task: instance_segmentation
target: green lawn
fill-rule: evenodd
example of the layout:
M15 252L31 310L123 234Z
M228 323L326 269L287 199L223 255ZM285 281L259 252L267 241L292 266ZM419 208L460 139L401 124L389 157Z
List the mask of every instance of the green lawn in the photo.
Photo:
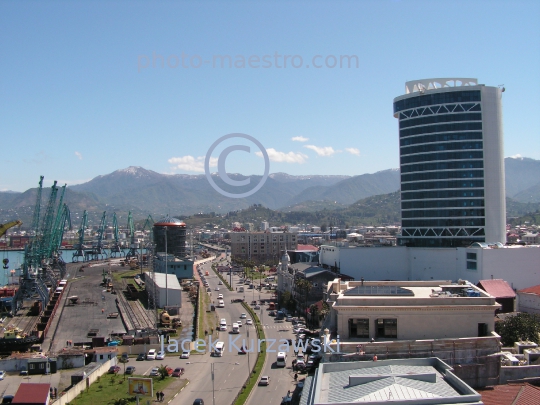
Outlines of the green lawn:
M127 394L127 389L128 385L127 376L125 382L123 375L104 374L100 379L96 381L86 390L69 403L69 405L92 405L113 403L114 399L126 398L131 403L136 403L135 397ZM159 377L155 377L153 385L154 393L163 390L172 383L180 381L176 378L170 377L160 381ZM185 380L181 381L185 384ZM143 377L141 376L133 376L136 377ZM177 388L180 389L181 385Z

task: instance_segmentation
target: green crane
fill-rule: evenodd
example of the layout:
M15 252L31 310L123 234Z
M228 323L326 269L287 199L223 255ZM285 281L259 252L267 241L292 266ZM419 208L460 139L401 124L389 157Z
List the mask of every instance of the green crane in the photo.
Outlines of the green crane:
M78 231L79 239L77 244L73 246L75 251L72 257L72 262L78 262L80 257L82 257L82 261L86 260L84 249L84 233L86 229L88 224L88 219L87 212L88 211L84 210L83 216L80 227Z
M102 260L108 256L102 245L103 235L105 231L107 215L106 216L106 211L104 211L101 218L100 225L97 231L97 240L93 242L92 251L92 260Z
M128 216L128 230L130 234L130 243L129 250L126 256L126 259L130 259L138 256L138 251L137 253L138 245L135 241L135 232L134 223L131 211L129 211Z
M113 224L114 242L110 248L110 257L115 258L118 253L119 257L125 257L125 253L121 248L119 242L119 238L118 223L116 213L113 213L113 221L112 219Z
M29 242L25 247L25 250L23 262L23 279L30 279L31 277L30 272L38 267L40 263L39 258L39 225L41 202L43 183L44 176L40 176L39 186L37 190L36 202L35 203L31 229L34 233Z
M50 258L52 251L51 240L55 215L54 215L57 196L58 188L56 187L57 181L54 181L46 208L45 215L39 234L39 249L40 263L45 264Z

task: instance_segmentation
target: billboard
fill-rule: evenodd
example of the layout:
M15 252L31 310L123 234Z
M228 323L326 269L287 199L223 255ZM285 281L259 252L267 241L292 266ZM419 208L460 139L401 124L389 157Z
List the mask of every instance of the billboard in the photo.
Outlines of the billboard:
M153 396L153 378L128 378L128 394L134 395Z

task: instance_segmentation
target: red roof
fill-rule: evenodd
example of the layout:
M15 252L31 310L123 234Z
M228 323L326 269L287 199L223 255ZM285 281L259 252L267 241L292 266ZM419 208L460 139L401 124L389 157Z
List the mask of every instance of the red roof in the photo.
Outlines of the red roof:
M536 285L536 286L526 288L518 291L518 292L529 293L537 295L540 295L540 285Z
M517 383L515 384L499 385L483 390L478 390L482 397L482 402L486 405L534 405L540 403L540 388L526 383Z
M319 249L313 245L308 245L298 244L297 247L296 251L316 251Z
M483 289L488 293L496 298L515 298L516 294L509 284L505 280L499 279L489 279L487 280L479 280L478 286Z
M16 393L12 402L14 404L37 405L41 405L46 404L49 396L50 384L40 383L21 383Z

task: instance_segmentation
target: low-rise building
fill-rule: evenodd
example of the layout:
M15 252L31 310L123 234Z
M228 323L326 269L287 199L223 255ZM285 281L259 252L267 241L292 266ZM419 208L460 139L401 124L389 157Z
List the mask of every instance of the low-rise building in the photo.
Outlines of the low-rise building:
M495 297L497 304L498 302L501 306L500 312L505 313L515 312L515 304L516 294L509 284L505 280L499 279L489 279L487 280L480 280L477 286L491 295Z
M19 387L11 403L13 404L26 405L50 405L50 395L51 385L46 383L22 383Z
M521 312L526 312L532 314L540 314L540 285L536 285L531 287L530 287L519 290L517 294L518 296L518 310Z
M331 311L326 326L344 340L370 341L370 339L401 340L455 338L488 336L494 332L494 314L500 307L495 298L469 282L462 281L456 284L446 281L345 281L337 279L328 284L327 298Z
M173 306L181 306L181 287L177 277L173 274L165 274L153 272L145 273L145 287L149 296L151 296L155 303L156 307L161 308L166 305Z
M157 252L153 264L153 268L156 273L166 273L175 275L179 279L193 279L193 261L189 259L176 257L172 254L167 254L163 252Z

